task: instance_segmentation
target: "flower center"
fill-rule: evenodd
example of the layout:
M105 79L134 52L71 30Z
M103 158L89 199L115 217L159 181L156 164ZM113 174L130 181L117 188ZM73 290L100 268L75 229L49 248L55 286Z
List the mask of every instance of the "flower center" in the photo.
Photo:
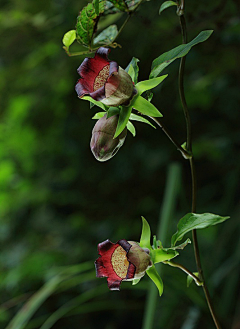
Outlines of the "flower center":
M129 261L127 260L126 251L120 246L118 246L114 251L111 258L111 261L113 269L118 276L123 279L124 278L126 278L128 270L129 265Z
M109 63L108 65L104 66L102 70L100 71L99 72L96 78L95 79L93 87L93 91L95 91L102 87L106 83L108 76L109 78L109 73L110 65Z

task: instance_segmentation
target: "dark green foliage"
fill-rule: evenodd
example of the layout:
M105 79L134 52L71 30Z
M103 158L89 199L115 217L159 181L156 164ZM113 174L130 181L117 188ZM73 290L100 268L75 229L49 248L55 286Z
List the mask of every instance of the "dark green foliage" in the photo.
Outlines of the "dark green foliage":
M92 42L93 36L96 31L96 29L100 15L104 12L105 2L107 1L103 0L99 0L99 1L94 0L93 3L90 3L80 11L80 13L77 19L76 31L77 33L77 40L82 44L85 46L90 47Z

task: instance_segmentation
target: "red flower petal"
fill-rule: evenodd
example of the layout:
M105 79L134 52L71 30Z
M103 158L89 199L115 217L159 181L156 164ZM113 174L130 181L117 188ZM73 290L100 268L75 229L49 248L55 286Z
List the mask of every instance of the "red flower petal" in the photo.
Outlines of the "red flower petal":
M83 97L84 95L88 94L94 99L99 101L106 97L105 94L105 84L110 76L114 73L118 71L118 64L115 62L109 60L107 55L111 51L108 48L100 47L95 54L94 58L85 58L80 66L77 71L81 77L76 84L75 89L79 97Z
M106 240L98 245L98 250L100 257L95 261L96 273L97 277L107 277L108 284L109 290L119 290L122 280L125 280L134 278L136 268L135 265L130 262L127 257L127 254L131 247L131 245L125 240L120 240L115 244L108 240Z

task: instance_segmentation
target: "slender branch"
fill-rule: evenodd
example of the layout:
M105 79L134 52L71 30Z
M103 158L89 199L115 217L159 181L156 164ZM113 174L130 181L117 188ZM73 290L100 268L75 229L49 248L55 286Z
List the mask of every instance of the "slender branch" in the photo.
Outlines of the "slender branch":
M191 122L189 113L185 97L184 88L184 76L185 62L186 56L183 56L180 63L179 74L179 92L182 105L186 122L187 132L187 151L192 154L192 143ZM217 329L221 329L221 327L214 310L210 295L205 281L204 280L203 272L201 264L199 248L198 243L196 230L193 230L192 233L194 249L195 258L200 280L204 283L202 284L207 303L214 322ZM197 192L196 183L196 173L195 168L194 161L193 157L189 158L191 171L192 185L192 212L196 212L196 190ZM180 19L180 23L182 35L182 43L187 43L187 32L186 23L184 15L184 0L180 0L182 1L178 5L178 14Z
M176 267L180 269L190 276L195 282L198 286L202 286L203 284L203 282L196 276L190 271L182 265L171 261L165 261L162 263L169 265L173 267Z
M162 130L174 145L176 146L177 150L179 150L185 159L187 159L191 158L191 154L184 149L175 139L169 132L162 122L160 122L157 118L149 116Z

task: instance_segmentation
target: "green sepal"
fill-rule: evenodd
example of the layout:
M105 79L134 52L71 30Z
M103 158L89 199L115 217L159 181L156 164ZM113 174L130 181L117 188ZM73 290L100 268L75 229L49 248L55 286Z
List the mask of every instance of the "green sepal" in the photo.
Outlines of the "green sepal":
M101 102L99 101L94 100L92 97L88 96L84 96L82 97L81 98L81 99L86 100L101 108L106 111L108 110L108 107Z
M159 13L160 15L161 13L161 12L168 8L172 6L177 6L177 3L173 1L166 1L160 6Z
M152 62L152 66L150 76L150 78L154 78L158 76L163 70L175 60L184 56L188 53L193 46L199 43L203 42L208 39L213 32L213 30L207 30L199 33L199 35L190 42L186 44L183 44L169 51L164 53L157 58Z
M135 85L136 84L137 84L139 69L138 65L139 59L138 59L134 57L133 57L129 64L128 65L125 70L131 77ZM133 71L132 73L132 69L130 73L130 68L132 65Z
M138 284L141 279L141 278L137 279L133 279L132 284L133 285L134 285Z
M118 123L114 137L115 138L120 135L122 131L123 131L127 124L132 110L132 106L124 107L126 106L121 106L120 108L120 112L119 116Z
M133 113L131 113L130 118L130 120L132 120L145 123L151 126L155 129L157 128L149 121L145 118L141 116L137 115Z
M150 244L151 236L151 230L149 225L146 219L142 216L142 231L139 245L143 248L149 248L147 249L152 250L151 243Z
M121 110L117 107L109 107L109 109L107 111L107 118L111 118L110 117L115 115L119 115L120 111Z
M135 108L136 110L145 115L155 117L162 117L162 115L158 110L153 104L149 102L141 96L137 95L133 100L131 104L131 106Z
M93 119L97 119L97 120L102 118L106 113L107 112L98 112L91 118Z
M127 129L131 132L134 137L136 136L136 130L133 124L129 121L127 123Z
M140 82L135 85L137 86L135 86L138 91L139 95L140 95L144 92L148 90L152 89L159 85L168 75L165 75L155 78L143 81Z
M208 213L200 214L188 213L182 218L180 220L177 226L178 229L176 233L172 236L171 241L171 246L175 246L176 242L182 239L185 234L193 230L194 229L201 229L221 223L230 218L229 216L223 217L214 214Z
M169 260L173 258L174 258L180 254L177 251L169 249L170 250L159 249L155 249L151 251L151 260L152 260L154 264Z
M156 270L155 266L153 265L148 269L146 271L147 275L149 276L151 280L155 283L155 284L158 289L160 297L161 296L163 292L163 284L162 280L160 276Z

